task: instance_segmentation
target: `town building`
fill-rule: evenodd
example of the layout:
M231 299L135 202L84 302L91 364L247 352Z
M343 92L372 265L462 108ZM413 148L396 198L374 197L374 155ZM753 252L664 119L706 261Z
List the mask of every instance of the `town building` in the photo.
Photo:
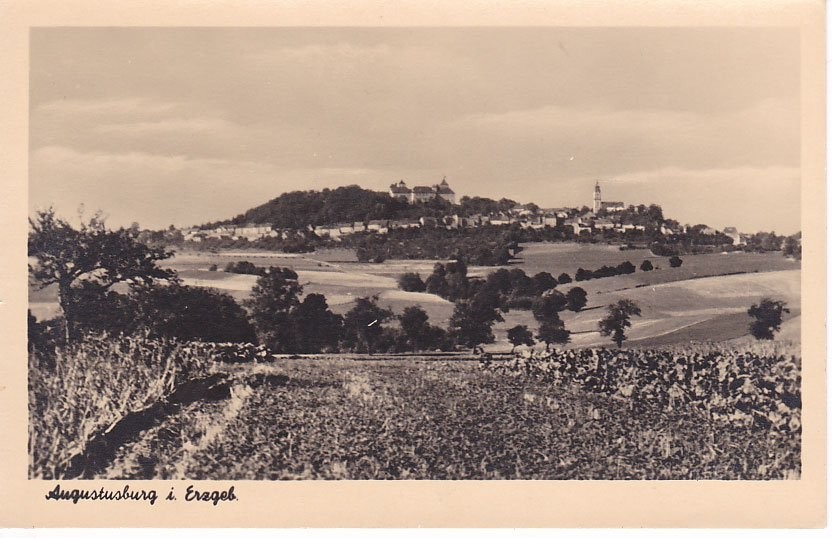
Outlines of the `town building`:
M600 184L596 180L596 184L594 189L593 204L593 213L598 214L602 209L608 212L615 212L624 211L626 207L623 202L617 201L608 201L606 202L602 201L602 197Z
M389 190L389 195L394 198L400 198L410 203L425 202L432 200L437 196L453 204L456 204L455 193L450 187L446 179L445 177L440 184L432 186L414 186L411 190L402 179L399 183L390 185Z

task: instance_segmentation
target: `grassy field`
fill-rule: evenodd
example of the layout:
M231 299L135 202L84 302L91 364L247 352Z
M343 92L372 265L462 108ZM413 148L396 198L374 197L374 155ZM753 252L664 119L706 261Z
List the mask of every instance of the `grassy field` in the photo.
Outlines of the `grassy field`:
M239 365L233 369L237 380L228 400L193 403L122 447L100 478L219 479L720 479L747 477L786 478L796 455L784 451L772 433L758 429L723 425L690 410L635 409L626 400L519 376L507 376L484 369L477 362L430 361L415 359L392 361L286 359L270 365Z

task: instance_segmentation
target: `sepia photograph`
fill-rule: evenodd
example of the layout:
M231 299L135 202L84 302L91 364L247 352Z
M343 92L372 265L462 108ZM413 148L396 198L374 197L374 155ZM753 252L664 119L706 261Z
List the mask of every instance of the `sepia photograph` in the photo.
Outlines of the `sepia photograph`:
M43 28L31 34L29 300L30 477L39 478L326 480L654 479L783 480L800 478L801 460L799 33L791 29L343 28Z
M162 7L138 17L68 15L33 20L15 35L26 40L17 150L22 161L17 202L0 212L16 229L13 286L0 295L18 313L19 347L9 347L8 399L21 414L2 419L17 436L7 467L30 511L66 525L73 512L89 523L131 511L133 524L154 526L151 511L197 525L283 525L416 526L551 526L643 526L636 514L654 511L663 526L817 524L825 461L824 381L825 198L818 73L806 57L822 50L804 22L816 5L733 6L725 23L655 18L666 6L615 22L587 6L585 19L553 16L568 4L451 14L442 22L422 7L385 19L319 14L280 18L292 9L255 3L240 10L263 18L195 19L193 10ZM743 524L740 515L762 511L768 516ZM756 506L743 513L730 497Z

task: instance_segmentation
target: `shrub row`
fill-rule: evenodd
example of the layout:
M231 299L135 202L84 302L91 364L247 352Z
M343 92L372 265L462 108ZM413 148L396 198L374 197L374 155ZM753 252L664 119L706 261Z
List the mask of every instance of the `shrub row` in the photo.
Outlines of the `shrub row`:
M527 375L561 385L577 384L586 391L605 394L629 400L634 407L644 406L668 409L695 409L713 420L739 426L770 430L786 436L798 445L801 428L801 381L799 356L781 345L751 345L745 350L716 345L693 348L673 347L655 350L632 350L590 349L558 350L552 353L523 352L510 361L500 364L485 364L488 369L510 375Z

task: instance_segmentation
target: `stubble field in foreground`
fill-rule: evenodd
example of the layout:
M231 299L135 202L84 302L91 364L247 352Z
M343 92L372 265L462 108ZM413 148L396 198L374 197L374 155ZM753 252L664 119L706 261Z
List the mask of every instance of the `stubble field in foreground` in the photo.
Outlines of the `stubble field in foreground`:
M422 360L369 361L297 359L268 364L234 366L232 396L226 400L194 403L121 448L102 478L219 479L683 479L794 478L799 476L799 435L790 441L791 452L784 450L782 435L770 431L717 423L692 410L634 410L628 401L567 386L557 386L524 376L513 377L482 369L477 362Z

